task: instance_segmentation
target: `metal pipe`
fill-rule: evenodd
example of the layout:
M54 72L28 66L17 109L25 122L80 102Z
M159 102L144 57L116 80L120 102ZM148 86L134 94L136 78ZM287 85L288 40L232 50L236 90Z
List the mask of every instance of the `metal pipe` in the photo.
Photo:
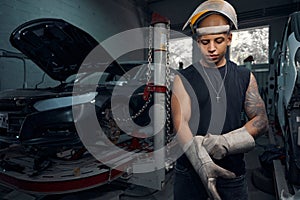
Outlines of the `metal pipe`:
M154 95L154 135L155 133L154 140L154 157L155 161L156 173L158 183L163 183L165 179L165 152L164 148L165 140L165 127L164 127L166 120L165 101L165 93L161 93L155 92ZM153 37L154 42L153 46L154 50L153 54L154 58L154 85L162 86L166 86L166 61L167 45L166 47L167 41L167 28L165 23L156 23L153 27L154 34Z

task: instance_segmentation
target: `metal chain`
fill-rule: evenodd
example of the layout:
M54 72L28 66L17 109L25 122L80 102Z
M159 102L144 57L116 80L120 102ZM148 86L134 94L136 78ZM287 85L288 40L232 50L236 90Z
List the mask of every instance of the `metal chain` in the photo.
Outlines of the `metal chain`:
M166 132L167 140L171 139L170 138L171 128L171 103L170 84L171 86L170 79L170 55L169 50L170 30L170 23L168 23L167 26L167 30L166 55L166 90L167 88L166 95ZM149 29L148 58L148 68L147 75L146 80L147 78L147 84L150 83L151 79L152 72L151 68L152 60L152 42L153 38L152 37L153 31L153 27L151 26L150 25ZM152 97L151 93L148 99L139 111L134 115L125 119L116 118L116 120L120 121L125 122L129 121L131 119L135 119L141 115L146 109L151 101Z
M146 78L147 82L146 84L148 85L150 83L152 74L151 66L152 64L152 52L153 32L153 28L150 24L149 28L149 32L148 49L148 61L147 68L148 68L147 72L147 76ZM116 120L124 122L126 122L132 119L135 119L141 115L146 109L151 101L152 97L152 94L149 94L149 98L148 99L139 111L132 116L125 119L123 117L123 119L116 117Z
M151 79L151 75L152 73L151 69L152 59L152 51L153 35L153 27L151 26L149 26L149 33L148 48L148 63L147 67L148 65L147 78L147 84L150 83Z
M166 89L167 87L166 94L166 132L167 140L171 139L167 137L171 136L170 135L171 131L171 102L170 85L170 53L169 49L170 33L170 21L167 25L167 41L166 45L167 49L166 56ZM169 142L168 140L167 142Z
M122 119L117 117L115 119L118 121L127 122L131 119L135 119L141 115L145 110L148 106L151 101L151 96L152 96L150 93L149 98L138 112L132 116L125 119L123 117Z
M151 66L152 62L152 52L153 34L153 28L150 24L149 28L149 32L148 49L148 68L146 80L147 80L147 86L150 83L152 74ZM141 115L145 110L148 106L151 101L152 96L153 95L149 94L149 98L148 99L142 107L135 115L131 116L132 119L135 119Z

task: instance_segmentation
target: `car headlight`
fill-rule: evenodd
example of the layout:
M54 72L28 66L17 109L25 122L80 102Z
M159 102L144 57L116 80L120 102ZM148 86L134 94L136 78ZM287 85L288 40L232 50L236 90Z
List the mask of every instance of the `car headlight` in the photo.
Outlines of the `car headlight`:
M64 97L54 98L43 100L37 102L33 105L36 110L40 111L44 111L61 108L71 106L87 103L90 103L95 102L95 96L99 93L95 92L91 92L87 93L75 96L70 96Z

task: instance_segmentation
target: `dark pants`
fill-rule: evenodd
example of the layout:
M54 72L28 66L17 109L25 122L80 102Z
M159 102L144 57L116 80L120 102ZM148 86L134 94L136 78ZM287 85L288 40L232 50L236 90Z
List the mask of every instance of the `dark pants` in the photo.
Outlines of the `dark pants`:
M192 168L190 169L177 164L175 168L174 192L174 200L207 200L208 196L204 187L197 173ZM217 190L222 200L248 200L248 195L247 184L246 179L244 174L233 179L227 179L217 178Z

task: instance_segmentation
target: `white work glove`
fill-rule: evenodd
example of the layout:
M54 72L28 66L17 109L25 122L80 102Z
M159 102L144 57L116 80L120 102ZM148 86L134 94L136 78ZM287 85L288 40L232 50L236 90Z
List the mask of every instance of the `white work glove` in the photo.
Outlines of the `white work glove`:
M234 178L235 174L223 168L222 168L214 163L204 147L202 145L202 140L201 142L199 137L198 140L193 139L189 144L184 146L185 153L195 170L198 174L210 197L210 200L221 200L216 188L216 178L218 177L222 177L228 179Z
M227 155L242 153L248 152L248 151L252 150L255 146L255 141L253 137L248 132L245 127L244 127L237 129L228 133L220 135L216 135L208 134L203 137L204 136L196 136L196 140L202 141L202 144L205 148L209 154L211 156L216 159L221 159Z

